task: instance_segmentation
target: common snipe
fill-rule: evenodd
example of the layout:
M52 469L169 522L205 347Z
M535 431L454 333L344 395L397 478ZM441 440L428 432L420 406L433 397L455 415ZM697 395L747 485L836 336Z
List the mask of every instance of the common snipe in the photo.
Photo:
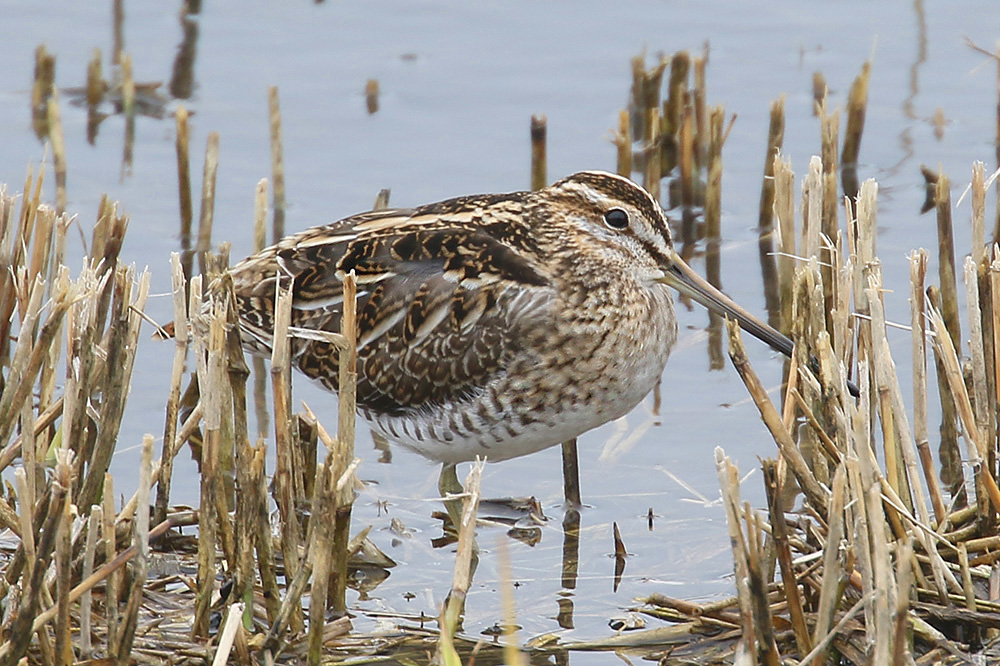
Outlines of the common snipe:
M631 181L606 172L580 172L539 191L459 197L415 208L367 212L290 236L232 267L244 345L256 353L270 353L276 280L293 291L292 327L340 331L343 276L353 269L358 281L358 413L383 437L445 464L475 459L503 460L551 447L629 412L656 385L678 335L669 284L715 311L738 319L744 329L787 355L792 342L752 316L695 274L675 253L665 215L656 201ZM294 337L290 343L296 367L331 391L337 391L338 353L330 343Z

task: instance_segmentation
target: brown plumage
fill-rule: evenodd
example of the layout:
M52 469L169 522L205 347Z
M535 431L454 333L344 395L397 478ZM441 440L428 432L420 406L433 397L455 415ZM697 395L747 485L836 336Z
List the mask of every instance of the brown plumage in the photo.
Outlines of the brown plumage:
M495 461L546 448L627 413L646 395L660 376L676 337L676 322L667 283L685 289L714 309L734 315L773 345L791 346L787 339L750 316L703 283L691 286L692 274L674 253L666 220L658 204L632 181L604 172L583 172L568 177L540 191L462 197L410 209L363 213L286 238L232 268L244 345L255 353L270 353L276 280L293 291L292 327L339 332L344 274L354 270L358 284L358 412L382 435L441 462L459 462L479 455ZM337 390L337 349L328 343L294 335L291 344L294 363L302 372L332 391Z

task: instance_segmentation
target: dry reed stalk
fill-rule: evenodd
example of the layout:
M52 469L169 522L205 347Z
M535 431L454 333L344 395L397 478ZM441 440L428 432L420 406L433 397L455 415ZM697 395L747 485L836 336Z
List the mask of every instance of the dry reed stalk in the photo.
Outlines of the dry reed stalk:
M845 501L845 467L838 466L833 478L831 501L828 516L828 533L825 540L823 567L823 575L820 594L817 604L818 611L811 641L816 645L830 631L841 596L841 580L844 574L839 555L841 541L844 537L844 528L843 513Z
M763 459L762 465L772 533L776 550L776 559L778 563L789 616L799 653L806 654L811 650L812 643L804 613L794 567L783 501L782 477L778 469L778 463L772 459Z
M61 328L62 320L80 294L77 285L61 279L47 307L47 314L36 339L32 339L30 335L19 336L0 398L0 441L7 442L17 421L16 414L32 392L41 367L47 359L48 349L53 343ZM45 283L37 279L32 288L28 311L21 318L23 331L31 331L41 314L41 298Z
M767 146L761 192L758 220L758 235L759 257L765 290L766 306L772 321L777 321L780 313L779 273L775 253L776 246L775 237L781 238L781 231L776 229L774 225L776 192L775 168L783 142L785 118L784 113L784 95L771 103Z
M681 125L683 118L690 66L690 55L685 51L681 51L674 54L670 59L670 72L668 86L668 96L663 105L664 135L675 136L680 132ZM674 164L664 164L664 168L668 171L673 168ZM657 107L658 103L649 104L649 108Z
M972 212L971 216L972 228L972 257L977 266L983 264L986 258L985 224L986 188L984 180L984 164L977 160L973 165L973 171L971 183L972 203Z
M367 79L365 87L366 110L370 115L377 113L379 106L379 83L377 79Z
M908 510L912 511L915 503L917 512L923 524L930 524L930 518L919 475L916 444L912 436L901 389L886 333L886 324L881 301L878 294L881 290L881 284L874 275L869 281L868 298L871 308L872 356L877 390L883 401L881 412L883 423L888 422L890 413L895 437L885 437L883 442L886 460L886 477L890 484L903 501ZM912 491L914 500L909 499Z
M157 487L154 516L154 520L157 524L166 519L172 480L173 459L176 452L173 446L176 438L181 387L187 355L189 338L185 291L186 283L180 255L176 252L171 254L172 295L175 348L167 404L161 458L161 464Z
M737 654L741 649L754 655L755 662L777 666L779 657L773 639L773 631L766 596L762 596L752 581L759 580L759 571L755 571L752 562L755 556L752 544L754 529L748 529L748 536L744 537L740 522L739 478L738 471L720 446L715 451L716 467L720 482L734 560L734 570L737 583L741 623L741 647L737 647Z
M534 192L545 187L547 183L547 166L546 147L547 121L545 115L532 115L530 126L531 160L531 172L530 189Z
M252 359L253 390L255 414L258 434L262 435L270 429L270 413L267 406L266 397L266 390L267 380L264 359L255 355ZM262 251L267 243L267 220L268 206L267 201L268 179L262 179L258 182L255 192L254 221L254 240L253 245L255 253Z
M100 505L91 505L86 532L82 573L82 578L87 579L93 574L100 527L103 519L103 513ZM91 634L92 604L92 592L88 589L82 595L80 599L80 652L83 659L90 659L93 650Z
M828 510L829 492L818 482L796 446L767 393L749 362L742 341L738 324L730 319L727 323L729 334L729 354L733 364L747 387L767 427L800 486L817 512L825 516Z
M461 515L457 526L458 536L456 556L452 586L442 612L440 620L440 637L437 647L437 656L450 664L457 663L458 656L453 644L454 633L461 627L461 617L464 612L465 599L471 583L476 548L475 543L476 521L480 496L480 483L484 462L478 459L473 465L465 481Z
M681 198L681 203L685 210L693 208L696 203L696 193L698 173L698 166L696 160L696 131L693 113L690 105L686 103L682 110L682 118L678 134ZM662 166L658 178L662 179Z
M911 541L907 540L897 552L896 562L897 602L894 610L893 627L894 640L892 648L891 664L901 664L906 662L908 640L910 596L912 592L912 581L914 568L910 568L913 557L913 546Z
M120 268L115 275L115 296L107 345L106 382L103 388L105 396L100 408L101 426L93 454L89 461L87 475L81 486L80 501L82 506L88 506L96 501L103 482L103 476L110 464L114 451L123 416L134 364L142 318L140 314L144 310L151 283L151 274L146 269L139 278L134 298L132 292L134 277L134 268Z
M992 511L1000 511L1000 491L990 469L983 465L983 460L987 455L977 426L971 403L965 385L955 349L952 345L949 333L942 316L937 309L932 307L929 313L929 318L935 333L934 342L935 353L943 362L946 378L965 430L964 435L967 442L967 453L970 464L976 472L977 481L981 482L986 494L980 501L980 514L984 515L990 511L987 502L993 506Z
M961 350L961 333L957 289L953 231L951 207L950 180L946 174L939 172L935 194L937 217L939 278L942 304L941 313L952 341L953 348Z
M219 454L223 416L224 394L227 388L224 367L224 347L226 316L224 306L211 299L207 302L211 309L209 313L207 350L203 341L197 344L199 386L204 408L204 435L201 458L201 484L199 518L198 567L197 589L191 637L207 637L209 633L209 615L215 587L216 569L216 538L220 528L218 523L226 519L226 515L218 515L218 504L217 493L222 491L219 470ZM207 352L207 361L201 361Z
M268 90L271 160L273 192L273 203L272 242L276 243L285 236L286 193L283 157L283 147L279 93L277 86L270 86Z
M662 139L660 118L658 106L649 107L646 117L646 123L649 133L649 138L644 147L646 158L643 173L643 187L655 200L660 201L660 182L662 178L662 169L661 160L657 159L660 143Z
M772 170L774 177L774 215L779 223L774 227L777 232L779 254L777 261L779 300L781 307L781 320L778 329L786 333L791 329L793 280L794 279L796 250L794 201L794 175L790 162L782 159L780 154L775 154Z
M970 569L967 548L963 542L958 545L958 563L962 575L963 591L965 598L965 604L967 609L974 612L977 612L977 602Z
M118 666L125 666L132 661L132 647L138 625L138 614L143 601L143 590L147 578L149 563L149 498L152 481L152 461L154 442L152 435L147 434L143 437L139 483L137 493L139 506L144 509L137 512L133 525L133 545L136 555L133 559L132 582L122 624L115 638L111 653L116 657L115 662Z
M838 220L839 200L837 192L838 164L838 155L839 109L828 115L824 104L821 114L822 154L822 180L821 233L824 238L821 243L827 250L837 237L839 226ZM816 255L821 259L821 271L823 283L824 299L827 313L831 312L836 302L833 260L827 251L825 256ZM826 322L827 330L832 330L832 321L828 314Z
M721 290L721 258L720 254L721 236L722 178L722 157L724 109L720 107L713 107L710 114L709 129L710 138L707 157L708 171L705 187L705 198L704 205L706 278L712 285ZM710 311L709 344L710 368L714 370L722 369L725 363L722 344L722 330L723 318L717 314Z
M911 287L910 291L912 364L913 386L913 408L914 436L921 463L924 480L927 485L936 519L939 523L945 519L946 511L942 497L928 437L927 406L926 347L924 283L926 274L927 254L925 250L918 250L910 254L910 267Z
M67 160L59 107L58 91L54 87L51 96L47 102L47 111L48 135L52 146L56 186L56 208L57 214L61 215L66 212L67 196L66 190L67 178Z
M104 97L107 90L107 84L102 75L102 54L100 48L95 48L91 59L88 63L87 68L86 100L89 107L94 107L98 105Z
M298 577L300 567L299 552L301 541L299 522L295 507L295 498L299 495L295 487L293 439L291 430L290 341L288 329L290 323L292 297L291 290L282 289L279 283L276 287L275 316L271 363L272 392L274 403L274 414L276 465L274 477L275 497L281 519L281 534L280 541L284 562L286 583ZM301 611L296 610L290 617L294 631L300 631L303 626Z
M617 158L616 162L618 175L628 178L631 177L633 166L632 143L632 134L630 124L630 115L628 111L623 109L619 113L619 122L618 129L613 141L617 149Z
M269 505L267 491L266 458L266 447L262 442L252 448L252 456L249 462L249 479L251 483L248 502L252 501L255 512L250 518L253 522L252 530L257 557L256 561L265 603L265 610L268 624L274 626L280 613L281 597L275 573L273 541L269 515Z
M38 534L39 538L36 544L36 559L23 581L23 593L15 616L8 626L7 640L0 648L0 663L16 665L26 653L33 635L39 632L34 626L43 594L45 576L51 562L60 530L60 523L64 520L68 494L72 485L72 453L59 451L56 455L56 465L50 490L47 511ZM44 649L50 649L47 636L39 634L40 642ZM58 613L57 609L53 607L50 619Z
M217 172L219 159L219 133L214 131L209 133L207 141L203 172L200 213L199 217L198 240L195 250L198 255L200 273L206 273L206 253L211 249L211 240L214 215L214 204Z
M690 95L690 101L695 120L695 140L696 148L695 161L699 168L707 164L706 158L708 153L710 140L710 113L707 103L707 81L706 70L709 59L709 45L707 41L703 47L702 54L693 58L693 85Z
M355 274L352 270L343 277L343 311L341 323L341 334L346 342L339 352L338 401L339 405L336 455L334 459L333 478L337 484L336 501L336 521L334 535L334 565L337 573L333 587L333 610L339 614L346 614L346 600L348 549L352 508L354 499L354 483L350 482L349 465L354 464L357 370L357 319L356 304L357 286Z
M70 489L63 504L60 524L55 546L55 587L57 614L54 628L55 640L53 653L58 663L63 664L73 663L73 656L69 594L71 587L72 551L71 546L71 533L73 522L74 507L72 503L72 489Z
M112 476L106 472L102 489L102 524L101 531L106 564L116 560L117 546L115 524L114 495L114 484ZM116 569L111 569L106 574L107 580L105 594L105 611L107 626L106 636L116 635L119 624L119 605L122 576L121 572Z
M983 440L983 447L986 452L987 464L996 456L992 448L992 434L994 430L991 426L992 415L995 410L995 404L988 402L987 367L979 286L979 264L971 257L967 257L964 266L964 274L966 286L966 307L969 320L969 344L971 360L973 403L976 424L979 435Z
M225 620L219 633L219 641L212 662L212 666L224 666L228 663L230 654L239 632L241 628L241 620L244 615L246 607L244 603L238 602L228 606Z
M176 131L175 148L177 163L181 247L184 252L185 277L190 277L191 273L190 255L193 214L193 208L191 183L189 141L188 110L182 105L178 105L175 114L175 123Z
M990 299L991 323L993 356L992 361L994 373L993 380L993 400L1000 404L1000 246L994 243L989 268ZM1000 420L998 420L996 438L1000 440Z
M852 83L847 102L847 117L843 147L841 154L841 175L844 194L852 205L857 196L859 189L857 174L857 166L866 112L871 68L871 61L866 61L862 66L862 70Z
M259 252L264 249L267 243L266 238L266 221L268 209L267 201L268 185L268 179L262 178L258 182L255 188L254 207L253 248L255 253Z
M346 578L346 564L343 570L334 567L337 556L329 546L335 542L337 503L337 477L335 473L339 463L338 456L340 452L337 444L317 422L318 430L327 447L327 455L323 464L317 469L306 538L306 546L312 566L312 583L310 589L309 627L307 664L314 666L321 661L330 589L338 587L335 582L331 586L331 577L335 578L343 574ZM306 408L310 417L315 416Z
M49 129L48 125L47 102L55 91L55 56L49 55L44 45L39 45L35 51L35 61L33 83L31 98L32 124L37 137L42 140L48 135Z
M799 245L801 256L805 258L818 257L821 245L820 237L822 228L821 223L821 216L823 196L822 162L819 157L813 156L810 161L808 171L802 185L802 202L800 208L802 216L801 239Z

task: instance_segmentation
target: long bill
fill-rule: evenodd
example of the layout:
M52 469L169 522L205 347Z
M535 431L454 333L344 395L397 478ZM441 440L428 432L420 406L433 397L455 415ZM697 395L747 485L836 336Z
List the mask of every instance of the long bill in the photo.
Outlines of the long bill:
M708 282L687 265L675 252L671 264L660 281L672 287L682 294L701 304L710 311L725 317L731 317L738 321L741 328L785 356L791 357L794 345L791 339L757 318ZM848 391L856 397L860 394L858 388L853 382L847 381Z
M792 340L756 317L708 282L687 265L675 252L671 266L665 270L665 276L659 280L672 287L682 294L701 304L710 311L725 317L730 317L738 321L742 329L765 343L778 352L790 357L794 346Z

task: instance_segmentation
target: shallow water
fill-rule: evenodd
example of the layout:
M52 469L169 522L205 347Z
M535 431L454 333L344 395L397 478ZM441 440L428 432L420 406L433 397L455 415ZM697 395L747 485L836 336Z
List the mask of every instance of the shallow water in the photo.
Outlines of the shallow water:
M800 175L819 146L818 121L811 115L813 71L824 72L834 105L842 103L865 58L874 58L859 176L880 180L879 239L890 319L908 321L906 252L935 245L935 219L918 213L925 194L918 165L941 166L953 178L955 202L966 185L974 159L995 165L996 67L964 44L964 36L990 49L1000 31L1000 15L983 2L922 3L682 2L555 2L540 4L433 2L329 3L244 1L206 3L198 17L183 25L176 3L126 3L123 46L133 57L136 81L161 81L168 99L164 118L138 118L132 170L122 175L123 118L112 115L101 124L95 146L86 143L86 112L61 97L69 166L69 207L88 231L103 192L120 201L132 219L123 255L126 261L153 269L155 294L148 313L159 321L170 320L168 257L179 247L173 111L179 102L191 110L192 175L197 184L206 136L213 129L221 134L214 239L232 241L234 258L250 252L254 186L270 173L266 86L280 86L288 199L287 230L294 231L369 208L378 189L392 187L392 204L407 206L465 193L522 189L528 185L530 115L547 115L550 179L583 169L614 169L614 149L607 139L628 96L631 56L710 46L707 100L738 116L724 149L722 278L727 292L754 312L764 310L755 228L770 101L786 94L785 150ZM757 457L774 455L774 446L733 369L709 372L703 310L681 311L681 340L665 372L661 415L654 419L649 399L621 423L609 424L581 438L582 489L587 506L582 515L579 570L573 586L562 579L563 538L559 449L488 467L482 484L487 496L535 495L549 518L535 547L509 539L521 638L559 630L567 641L611 634L607 621L650 592L697 599L732 594L731 562L711 449L721 445L749 476L744 497L761 505ZM374 524L374 540L401 565L357 607L434 614L451 584L451 550L432 550L437 468L412 454L394 449L391 464L382 464L365 436L359 438L360 476L370 483L354 508L357 527ZM29 100L34 47L43 42L57 57L57 86L82 86L93 48L103 49L106 78L112 41L111 3L9 2L3 4L4 40L0 41L0 127L4 127L0 181L19 191L27 164L40 160L43 150L30 128ZM144 340L113 471L119 492L131 493L142 433L161 433L173 346ZM472 635L500 620L495 549L506 530L486 527L479 535L484 554L470 596L466 628ZM300 380L294 399L307 401L330 428L335 423L335 400ZM612 523L617 521L631 556L618 591L613 591ZM755 344L750 359L769 387L778 384L781 362ZM969 249L968 200L954 212L959 258ZM175 502L196 503L197 485L186 485L183 466L175 480ZM381 82L380 110L368 115L363 90L370 77ZM897 364L907 386L909 335L897 333ZM387 527L395 517L414 532L396 545ZM938 139L932 118L939 107L948 121ZM605 662L607 657L577 654L573 663Z

